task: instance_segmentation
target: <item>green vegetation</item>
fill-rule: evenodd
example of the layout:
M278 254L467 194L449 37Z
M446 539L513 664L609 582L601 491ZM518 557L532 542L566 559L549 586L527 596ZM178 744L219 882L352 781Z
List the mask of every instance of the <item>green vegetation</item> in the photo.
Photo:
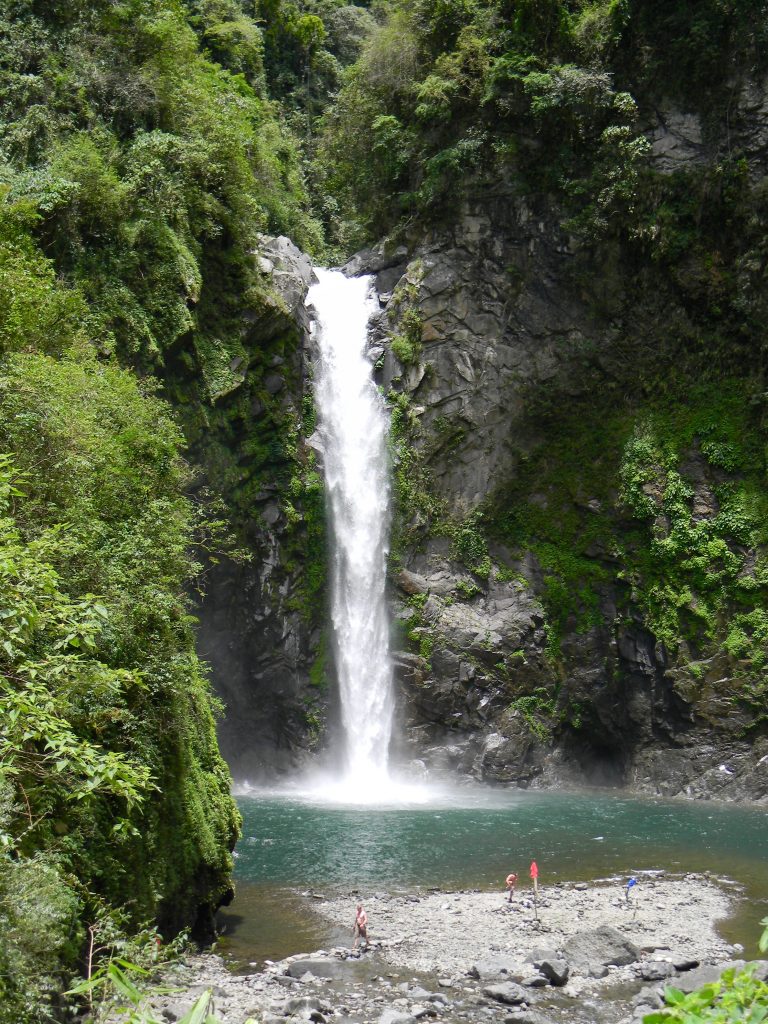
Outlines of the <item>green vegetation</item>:
M722 650L737 662L742 698L760 707L765 695L767 571L763 553L766 542L765 439L760 411L745 401L744 383L733 381L690 387L684 398L620 406L591 401L590 407L563 407L561 414L549 413L545 421L546 441L528 457L515 480L498 490L478 521L493 537L516 549L532 549L542 567L551 656L557 661L564 629L582 631L601 624L600 597L611 589L620 596L625 615L634 607L674 660L678 653L683 664Z
M390 392L396 514L392 561L438 535L469 575L445 601L472 600L493 580L518 578L491 558L494 541L513 553L532 552L541 570L552 686L518 687L514 655L492 669L534 732L583 721L562 690L564 637L602 625L606 593L626 621L642 619L693 688L708 686L714 655L732 665L736 698L763 715L768 674L764 288L768 194L737 149L718 145L718 126L731 108L733 69L765 70L767 8L763 0L415 0L9 0L0 15L0 696L0 1023L36 1024L113 987L136 1006L130 968L151 965L159 937L209 928L211 911L230 889L231 849L239 824L213 731L216 706L196 652L188 596L223 549L234 554L229 523L258 560L267 532L265 508L280 519L280 581L292 582L281 608L318 627L324 610L326 529L322 485L315 454L305 442L314 429L311 394L302 381L296 326L257 260L261 233L285 233L314 256L334 260L381 234L414 238L451 221L464 196L494 188L509 196L548 196L583 253L609 252L604 273L638 283L629 303L655 282L683 317L643 343L622 327L615 360L631 364L632 381L593 366L588 341L574 356L573 391L556 383L526 397L540 442L519 453L519 470L480 507L452 517L430 481L429 458L464 445L467 425L440 415L423 447L413 444L421 422L404 394ZM712 161L663 176L650 170L643 112L670 100L699 116ZM425 358L415 277L395 296L391 348L408 379ZM303 718L313 742L323 731L326 641L316 651ZM428 662L436 646L421 598L412 598L407 638ZM684 1012L741 1001L750 980L737 975ZM581 404L572 394L596 381L602 398ZM520 269L510 268L510 294L520 290ZM591 274L598 263L580 262L572 275Z
M767 9L764 0L707 0L696 5L629 0L420 0L416 3L394 2L357 63L347 72L336 102L326 111L317 162L324 185L340 212L334 231L347 246L361 245L369 237L407 229L414 217L440 223L456 206L457 197L487 187L525 194L550 192L571 210L572 227L591 240L625 230L642 208L653 216L658 206L645 202L647 141L642 134L637 104L650 108L676 98L682 109L700 113L707 127L725 119L732 97L729 84L733 67L765 67Z
M0 445L5 451L0 479L2 501L1 618L2 695L5 727L0 746L0 773L3 783L3 859L0 865L1 917L0 974L6 1020L36 1020L57 988L50 979L77 967L87 925L101 930L108 921L114 938L152 919L171 935L228 892L237 815L229 795L229 774L217 751L209 690L197 658L183 589L198 569L191 554L200 513L182 494L188 474L181 457L182 439L161 402L139 387L131 373L84 356L55 360L41 353L6 356L0 377Z
M643 1024L715 1024L719 1022L734 1024L738 1022L761 1022L768 1018L768 984L757 979L754 965L748 964L740 970L733 968L724 971L719 980L709 984L687 995L671 986L665 989L665 1007L658 1012L647 1015L643 1018ZM768 949L768 917L761 922L766 927L759 942L760 952L765 953Z

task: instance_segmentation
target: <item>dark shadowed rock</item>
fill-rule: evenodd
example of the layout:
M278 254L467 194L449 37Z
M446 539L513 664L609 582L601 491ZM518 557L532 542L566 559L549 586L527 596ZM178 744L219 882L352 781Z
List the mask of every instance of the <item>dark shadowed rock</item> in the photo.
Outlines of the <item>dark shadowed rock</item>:
M534 961L534 964L543 975L555 986L561 986L565 985L568 979L570 971L569 964L564 959L552 958L539 961Z
M677 971L682 972L689 971L700 966L700 961L696 959L684 958L679 959L673 960L673 965Z

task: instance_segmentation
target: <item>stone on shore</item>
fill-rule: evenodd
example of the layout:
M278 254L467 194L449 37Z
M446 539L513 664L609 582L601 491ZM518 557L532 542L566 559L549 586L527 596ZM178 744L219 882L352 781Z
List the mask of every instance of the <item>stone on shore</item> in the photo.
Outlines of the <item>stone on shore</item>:
M675 981L674 987L687 994L692 992L706 984L717 982L724 971L731 968L741 969L746 961L738 960L725 962L718 965L705 965L690 971Z
M646 981L660 981L672 977L676 973L674 965L667 961L646 961L640 965L638 972L640 977Z
M550 981L553 986L562 987L567 983L570 972L570 967L566 960L559 958L545 958L539 961L533 961L535 967Z
M379 1019L379 1024L415 1024L416 1018L409 1013L403 1012L391 1007L383 1011Z
M576 933L565 945L564 950L567 958L574 969L587 974L594 966L625 966L638 961L640 954L639 948L615 928L609 925L602 925L595 929Z
M508 1005L516 1005L525 1002L528 996L524 990L518 985L512 982L505 982L500 984L492 985L485 987L482 991L485 996L496 1001L504 1003Z

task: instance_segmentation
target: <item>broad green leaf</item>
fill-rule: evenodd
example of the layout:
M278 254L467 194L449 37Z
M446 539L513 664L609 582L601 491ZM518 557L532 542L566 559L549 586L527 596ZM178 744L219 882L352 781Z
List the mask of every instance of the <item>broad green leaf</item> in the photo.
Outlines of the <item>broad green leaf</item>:
M665 988L664 994L665 1002L671 1006L675 1006L685 1001L686 997L682 991L671 986Z
M211 990L206 990L198 999L190 1010L180 1020L177 1024L204 1024L209 1016L208 1012L211 1004Z

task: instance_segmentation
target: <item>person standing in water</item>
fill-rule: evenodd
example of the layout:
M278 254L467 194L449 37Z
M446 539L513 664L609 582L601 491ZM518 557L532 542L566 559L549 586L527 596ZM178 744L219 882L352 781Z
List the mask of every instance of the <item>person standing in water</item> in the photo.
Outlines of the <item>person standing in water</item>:
M367 928L368 922L368 918L362 904L358 904L356 910L355 924L353 929L354 941L353 948L357 948L358 941L361 941L362 947L367 949L368 943Z

